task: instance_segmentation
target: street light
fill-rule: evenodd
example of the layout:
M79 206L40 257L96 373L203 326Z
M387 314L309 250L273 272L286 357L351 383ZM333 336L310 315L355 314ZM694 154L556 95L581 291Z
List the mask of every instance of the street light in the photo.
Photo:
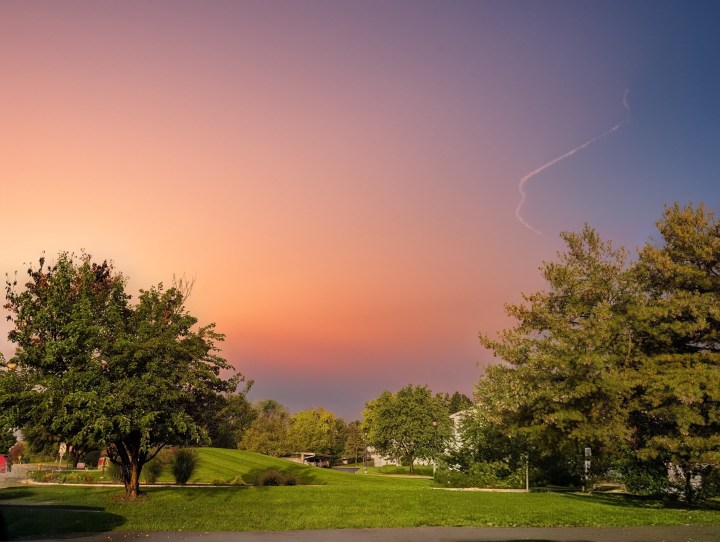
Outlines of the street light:
M364 470L364 474L368 474L367 467L367 455L368 450L367 441L367 432L362 436L364 436L363 443L363 456Z
M438 424L437 420L432 420L432 424L434 432L434 445L433 468L433 478L436 474L437 460L438 451L439 453L437 442L437 432Z

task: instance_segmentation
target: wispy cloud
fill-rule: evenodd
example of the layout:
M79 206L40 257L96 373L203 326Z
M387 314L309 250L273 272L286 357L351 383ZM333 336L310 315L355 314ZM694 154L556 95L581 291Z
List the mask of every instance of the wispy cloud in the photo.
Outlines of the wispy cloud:
M541 234L541 232L526 221L522 216L521 211L524 205L526 199L525 184L536 175L591 145L597 141L609 135L617 130L628 121L624 121L617 124L608 130L576 147L562 155L546 163L535 169L521 178L518 184L518 190L521 197L515 211L515 216L520 223L527 228L537 234ZM626 89L623 96L623 106L629 113L630 109L628 98L629 98L629 89Z

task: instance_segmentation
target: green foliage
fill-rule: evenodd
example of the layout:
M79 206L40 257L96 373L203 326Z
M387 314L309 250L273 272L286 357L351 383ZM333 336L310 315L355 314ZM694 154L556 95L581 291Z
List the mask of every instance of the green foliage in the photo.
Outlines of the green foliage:
M288 455L293 452L293 446L290 434L291 423L289 414L286 408L275 401L260 402L256 407L258 414L243 435L242 439L238 446L241 449L278 457Z
M345 422L334 414L322 408L316 408L298 412L291 418L290 439L297 451L306 451L334 456L339 456L343 449L347 433Z
M516 326L503 332L497 340L481 335L481 342L507 363L490 366L476 389L476 400L488 421L511 436L525 439L531 456L577 458L585 446L593 448L593 461L608 464L610 459L621 459L628 486L640 492L681 494L688 502L711 495L720 461L720 238L720 221L702 205L668 206L658 224L663 243L648 243L640 250L638 260L628 265L625 250L615 250L587 226L580 234L562 233L567 249L557 260L541 267L548 289L525 297L522 304L507 306L508 315L518 320ZM669 482L662 482L661 465L675 473Z
M162 474L165 466L159 458L157 457L146 463L142 471L142 478L145 483L151 484L155 484Z
M115 463L109 462L105 470L107 477L114 481L119 482L123 482L123 474L121 466Z
M362 429L360 421L354 421L348 424L343 454L349 459L353 459L355 463L360 463L363 461L367 448L367 444Z
M174 452L170 464L170 468L177 484L184 485L189 481L198 466L199 458L197 451L190 448L177 448Z
M11 448L16 444L16 438L12 429L8 428L0 429L0 454L7 454Z
M479 488L520 489L525 487L525 473L523 469L510 470L505 462L485 462L480 461L472 463L467 473L447 468L438 468L434 477L435 481L447 487L466 488L474 487Z
M96 483L97 479L96 474L92 472L82 471L43 471L29 470L26 475L35 482L46 483L69 484L83 484Z
M273 469L260 473L257 478L257 485L262 486L293 486L297 484L297 477L291 473L286 473Z
M384 456L401 461L408 461L412 474L415 459L432 459L439 456L451 431L451 424L445 403L441 397L434 396L428 387L408 385L394 394L386 391L378 398L365 404L363 429L367 432L368 443Z
M244 433L249 427L258 414L246 397L244 393L235 393L225 396L218 396L219 404L213 410L213 416L209 430L211 442L214 447L229 448L236 448L241 441Z
M597 450L611 451L630 439L632 434L626 423L627 415L625 406L634 381L626 371L632 344L627 325L627 309L637 295L627 269L626 253L601 240L595 231L586 226L582 233L562 233L567 251L559 254L558 261L543 264L541 271L548 285L547 290L524 296L524 304L507 305L506 312L518 322L514 328L504 331L498 341L481 334L481 344L509 363L489 367L476 388L476 400L491 422L506 429L508 435L524 439L542 454L575 454L587 446Z
M43 257L37 268L30 267L25 287L18 292L17 280L7 281L6 296L12 327L8 338L18 346L14 358L18 368L0 379L0 411L5 408L12 412L17 425L43 429L50 438L67 442L77 454L106 445L109 457L121 466L122 479L130 499L139 493L139 480L142 467L166 444L207 443L208 405L215 405L218 394L235 391L240 376L224 380L218 374L232 368L218 353L217 344L223 340L212 324L197 328L197 319L188 313L184 305L191 287L182 281L167 290L161 285L141 291L136 303L125 290L127 279L106 262L96 264L89 255L74 256L61 252L55 265L46 265Z
M629 452L626 456L616 462L615 467L620 474L623 482L628 490L634 494L659 497L668 496L671 492L671 484L669 479L667 466L662 462L641 461L634 457Z
M666 209L658 227L664 242L662 246L646 245L641 252L636 273L647 293L645 302L635 310L636 340L642 352L638 362L643 377L638 384L633 404L633 422L637 429L637 457L650 461L662 460L680 468L685 478L683 493L688 502L700 496L691 482L695 477L712 478L712 467L720 466L720 320L720 221L702 205L681 207L676 204Z
M101 455L101 451L96 450L92 451L86 453L82 458L82 462L84 462L86 466L93 467L97 466Z

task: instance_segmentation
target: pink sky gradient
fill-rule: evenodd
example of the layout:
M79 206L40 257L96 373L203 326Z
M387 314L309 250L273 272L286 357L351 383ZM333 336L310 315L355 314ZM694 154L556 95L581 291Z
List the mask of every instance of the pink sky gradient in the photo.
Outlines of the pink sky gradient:
M257 381L251 399L274 398L295 410L322 405L351 420L359 415L365 401L408 383L428 384L433 390L470 393L490 355L477 344L477 333L506 327L503 304L541 286L536 268L560 247L557 233L591 222L606 236L633 248L648 237L664 203L695 198L718 205L718 193L707 180L719 157L694 145L678 163L700 164L677 172L663 163L663 148L674 148L683 118L664 126L653 74L668 38L636 8L620 19L601 3L525 2L396 2L392 3L167 1L102 3L9 1L0 4L0 176L3 180L3 246L0 269L11 272L45 253L86 250L98 258L114 260L136 289L181 275L196 279L190 306L203 322L214 321L227 336L225 354L241 372ZM521 177L627 118L622 93L632 87L633 117L626 126L527 182L523 217L546 235L536 236L514 218ZM697 185L677 183L679 173L700 179Z

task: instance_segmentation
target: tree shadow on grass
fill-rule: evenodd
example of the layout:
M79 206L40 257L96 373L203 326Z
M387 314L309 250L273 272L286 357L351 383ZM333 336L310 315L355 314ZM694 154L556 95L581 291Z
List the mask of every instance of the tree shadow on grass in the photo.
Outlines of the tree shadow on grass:
M566 493L563 497L588 503L593 503L628 508L655 509L703 510L714 511L720 510L720 503L707 501L693 504L688 504L682 501L674 500L665 500L655 497L624 494L588 494Z
M47 504L47 503L17 500L37 493L32 490L19 488L0 491L0 540L7 540L41 538L71 538L113 530L126 522L125 518L116 514L109 513L98 507Z

